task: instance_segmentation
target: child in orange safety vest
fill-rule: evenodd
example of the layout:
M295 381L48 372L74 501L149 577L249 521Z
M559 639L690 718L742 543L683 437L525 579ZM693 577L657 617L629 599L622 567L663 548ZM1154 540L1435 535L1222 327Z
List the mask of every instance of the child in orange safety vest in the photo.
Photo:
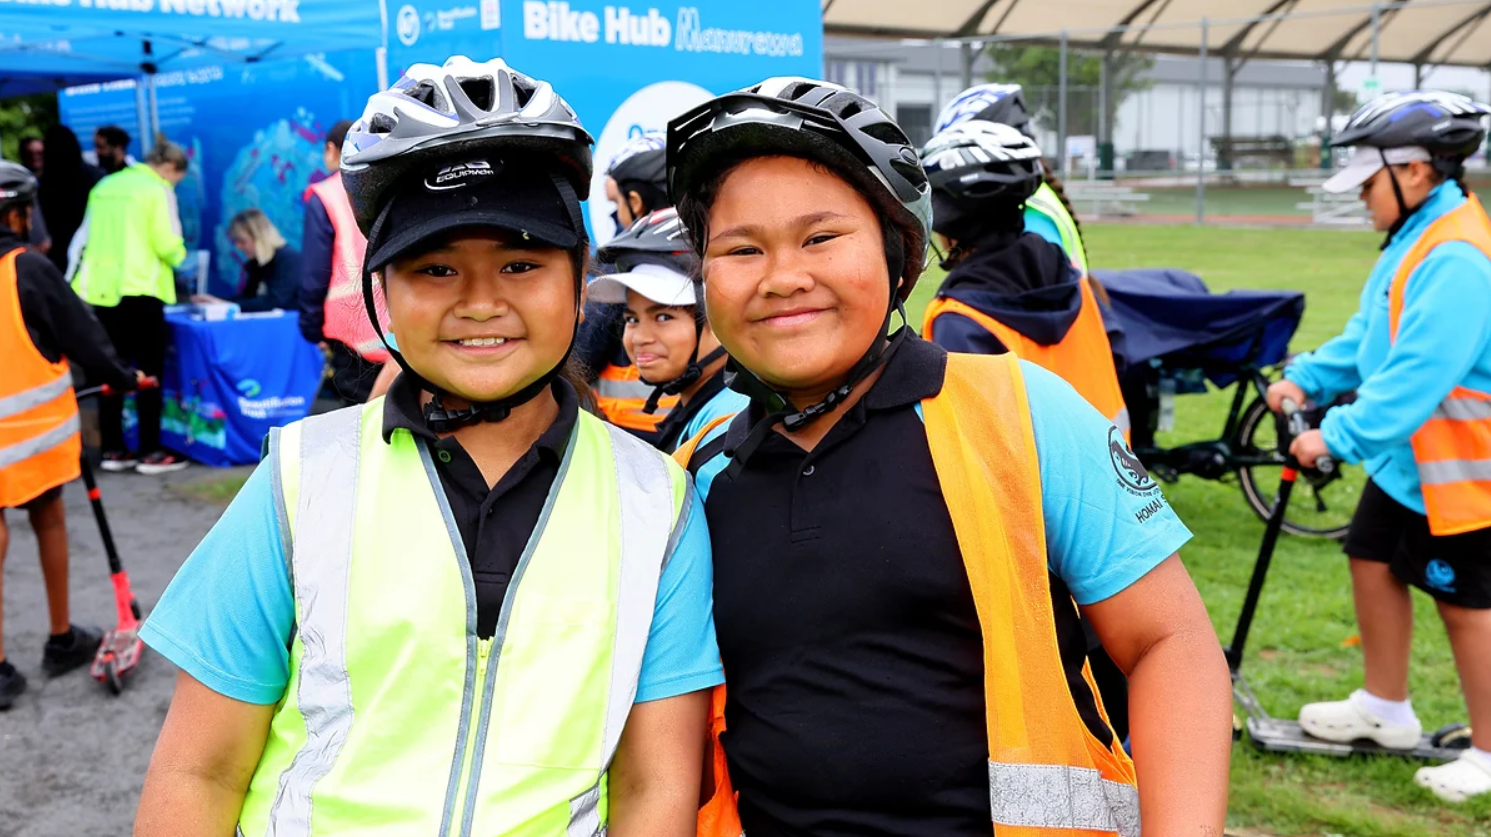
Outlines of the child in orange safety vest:
M18 164L0 161L0 359L0 487L0 567L10 541L5 509L25 509L38 543L50 618L50 636L43 649L42 669L52 677L90 663L103 635L98 629L70 624L68 593L68 544L62 487L79 476L81 448L79 414L68 360L77 361L94 381L124 391L134 389L139 376L122 367L102 326L46 256L26 249L37 185L36 178ZM8 658L0 642L0 710L8 709L27 686L27 679Z
M1361 307L1339 336L1293 362L1267 395L1276 411L1285 399L1326 403L1340 393L1356 390L1354 403L1330 409L1319 428L1296 437L1292 450L1308 468L1324 455L1364 465L1370 477L1343 545L1350 563L1364 662L1365 685L1346 700L1306 704L1299 713L1305 732L1335 742L1369 739L1391 750L1419 746L1423 730L1408 695L1409 652L1414 625L1409 585L1432 596L1445 623L1469 710L1473 746L1449 764L1419 769L1415 781L1449 803L1491 796L1491 222L1477 198L1463 186L1464 160L1482 146L1491 107L1455 93L1416 91L1386 95L1360 108L1331 145L1356 147L1349 164L1322 188L1340 194L1359 190L1376 229L1389 235L1361 296Z
M891 323L923 269L931 218L928 179L903 131L878 106L838 85L801 78L774 78L692 109L669 124L669 184L701 264L709 323L733 360L732 387L751 396L751 407L703 432L674 454L693 471L712 535L716 626L727 685L717 691L700 836L929 837L1111 835L1220 833L1225 814L1231 702L1227 671L1206 612L1175 551L1190 537L1152 482L1124 471L1122 433L1057 376L1015 358L952 354ZM1132 762L1109 724L1086 662L1079 607L1130 679L1135 697Z

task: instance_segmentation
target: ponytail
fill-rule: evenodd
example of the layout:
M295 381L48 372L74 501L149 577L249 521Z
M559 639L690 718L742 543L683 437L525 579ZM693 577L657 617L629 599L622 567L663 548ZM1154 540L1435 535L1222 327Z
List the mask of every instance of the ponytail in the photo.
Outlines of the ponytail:
M150 165L155 166L167 165L177 172L183 172L187 171L189 164L188 158L181 146L168 140L164 133L157 133L155 143L146 155L145 162Z
M1071 217L1074 226L1080 236L1083 232L1076 211L1065 192L1063 183L1053 167L1049 162L1043 160L1044 176L1044 181L1056 195L1063 206Z

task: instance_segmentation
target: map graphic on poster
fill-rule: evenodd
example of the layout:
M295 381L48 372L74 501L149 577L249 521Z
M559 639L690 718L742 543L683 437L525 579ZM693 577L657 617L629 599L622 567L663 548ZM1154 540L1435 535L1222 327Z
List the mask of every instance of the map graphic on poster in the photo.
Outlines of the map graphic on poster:
M292 118L278 120L253 132L250 140L238 149L224 173L220 196L221 218L213 242L213 260L217 281L228 286L237 285L241 274L242 256L228 237L228 224L235 215L244 210L254 208L261 210L281 233L290 246L300 249L302 241L304 204L303 195L311 174L323 168L322 136L311 113L304 108L298 108Z

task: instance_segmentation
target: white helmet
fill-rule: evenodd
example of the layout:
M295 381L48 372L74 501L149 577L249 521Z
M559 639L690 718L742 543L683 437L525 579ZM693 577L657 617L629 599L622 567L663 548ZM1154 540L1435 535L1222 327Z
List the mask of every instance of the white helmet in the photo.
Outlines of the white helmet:
M478 63L463 56L452 56L441 66L413 64L390 89L374 94L344 141L341 172L360 228L367 234L384 202L385 192L407 172L428 166L434 159L458 156L469 150L488 151L495 145L553 158L577 193L589 189L592 137L583 129L573 109L545 82L511 69L500 58Z
M986 200L998 200L1020 204L1030 198L1043 182L1042 152L1032 140L1014 127L1004 124L972 119L954 125L935 135L922 150L922 162L934 192L943 192L956 201L970 203Z

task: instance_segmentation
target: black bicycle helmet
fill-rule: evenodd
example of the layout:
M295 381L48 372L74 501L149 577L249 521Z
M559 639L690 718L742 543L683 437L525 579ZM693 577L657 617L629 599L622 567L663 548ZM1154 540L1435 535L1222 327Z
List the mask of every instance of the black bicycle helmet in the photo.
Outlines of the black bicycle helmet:
M630 140L612 160L605 173L619 184L636 183L645 183L655 188L660 195L667 194L666 157L666 135L658 132L642 134Z
M733 162L773 154L797 156L820 162L848 179L884 213L912 232L902 243L903 265L894 281L905 277L901 296L908 296L925 265L931 222L930 189L916 149L899 126L873 102L831 82L794 77L775 77L738 92L722 95L670 121L667 138L668 194L676 205L682 195L691 194ZM695 249L702 252L703 241L694 240Z
M35 176L23 166L17 163L0 160L0 211L4 211L16 206L30 205L37 195L38 182Z
M555 160L576 195L588 194L592 174L591 135L584 130L572 108L547 83L511 69L500 58L479 63L462 56L452 56L440 68L430 64L413 64L389 90L374 94L344 141L341 174L360 229L368 236L380 210L386 208L385 194L396 182L438 160L458 159L469 152L489 152L494 146L506 151L530 151Z
M1366 146L1384 149L1416 146L1425 148L1434 156L1462 160L1477 151L1485 140L1486 130L1482 120L1491 113L1491 108L1460 94L1438 91L1411 91L1387 94L1359 108L1330 142L1331 147Z
M970 207L994 202L1018 206L1030 198L1042 184L1044 175L1041 151L1030 138L1008 125L974 119L962 122L935 135L922 150L922 161L934 193L944 194L957 203Z
M1018 84L989 83L972 87L959 94L940 112L934 127L934 132L939 133L970 120L979 120L1007 125L1030 137L1031 118L1023 97L1023 88Z
M892 291L881 334L888 331L893 314L899 310L905 320L904 304L926 264L931 225L931 189L916 149L893 119L872 102L834 83L797 77L779 77L712 100L672 120L668 127L669 195L674 202L699 193L728 166L747 159L776 154L800 157L821 163L849 181L896 226L884 231ZM789 432L800 429L836 408L906 340L910 329L906 326L889 342L875 338L842 384L817 403L801 408L732 360L727 377L730 386L764 405L768 414L733 452L728 474L735 475L779 421ZM695 250L702 253L704 229L690 229ZM704 219L686 215L684 223L702 226Z

